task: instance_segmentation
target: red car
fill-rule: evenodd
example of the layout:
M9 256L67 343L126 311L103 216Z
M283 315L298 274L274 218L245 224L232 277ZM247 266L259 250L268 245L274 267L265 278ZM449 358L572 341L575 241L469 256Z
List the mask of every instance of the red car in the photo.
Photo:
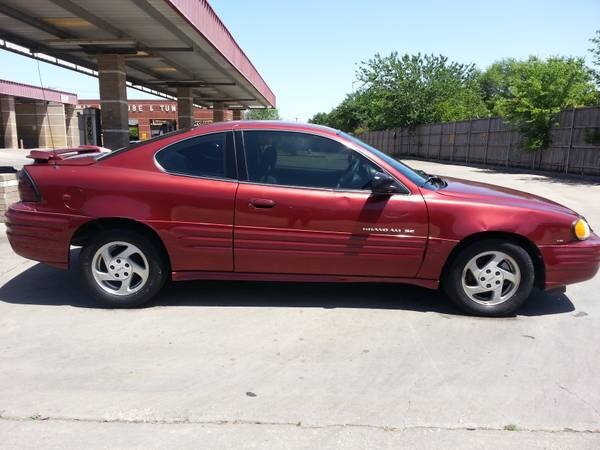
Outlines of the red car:
M584 218L564 206L530 194L474 182L433 176L414 170L349 135L322 126L244 121L219 123L173 133L108 153L96 147L30 152L35 164L25 166L19 177L20 202L12 205L7 212L7 232L13 250L24 257L65 269L70 266L70 247L83 247L78 259L83 279L93 296L110 307L133 307L148 302L168 280L214 279L331 282L379 282L408 283L434 289L441 287L454 302L470 313L482 315L504 315L513 311L526 300L534 286L546 290L564 290L565 285L593 278L600 265L600 238L591 232Z

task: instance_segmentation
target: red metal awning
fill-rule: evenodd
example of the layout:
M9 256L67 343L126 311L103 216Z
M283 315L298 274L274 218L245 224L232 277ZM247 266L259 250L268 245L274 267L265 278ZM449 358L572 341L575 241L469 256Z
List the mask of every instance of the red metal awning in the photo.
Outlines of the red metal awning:
M24 98L39 100L43 100L73 105L78 105L78 98L76 94L72 93L49 89L43 89L39 87L29 85L5 80L0 80L0 94Z
M176 96L178 87L190 87L196 103L207 107L220 102L231 108L275 107L276 97L256 68L206 0L1 0L0 5L0 47L92 75L97 75L98 64L97 57L103 54L124 54L126 76L132 87L171 98Z
M237 43L229 31L209 4L207 0L166 0L173 8L187 20L189 24L195 28L197 32L203 35L230 63L236 67L239 72L259 90L271 106L275 106L276 102L275 96L255 67Z

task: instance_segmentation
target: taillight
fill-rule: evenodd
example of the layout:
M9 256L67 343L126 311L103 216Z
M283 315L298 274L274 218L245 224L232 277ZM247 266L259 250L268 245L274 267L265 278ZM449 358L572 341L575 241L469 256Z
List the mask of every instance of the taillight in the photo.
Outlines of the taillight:
M25 169L19 171L17 176L18 178L18 190L21 201L26 202L40 202L41 197L37 188L31 177Z

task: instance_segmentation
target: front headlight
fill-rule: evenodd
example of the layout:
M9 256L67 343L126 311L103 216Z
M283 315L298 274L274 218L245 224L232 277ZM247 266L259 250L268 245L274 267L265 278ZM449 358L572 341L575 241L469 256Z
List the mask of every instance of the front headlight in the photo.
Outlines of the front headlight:
M591 231L588 223L582 218L578 218L573 224L573 232L575 236L578 240L585 240L589 238Z

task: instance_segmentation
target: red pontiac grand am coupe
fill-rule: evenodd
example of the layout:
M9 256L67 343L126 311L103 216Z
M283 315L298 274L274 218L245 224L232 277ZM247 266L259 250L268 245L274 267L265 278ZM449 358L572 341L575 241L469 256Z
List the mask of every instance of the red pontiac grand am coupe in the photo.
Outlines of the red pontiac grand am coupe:
M351 136L329 128L309 125L247 121L219 123L176 132L111 152L95 147L30 152L34 162L19 173L20 201L7 210L7 232L12 247L19 255L61 268L69 268L70 247L82 246L79 263L83 280L94 297L110 307L134 307L148 302L169 278L176 280L198 279L409 283L434 289L440 287L462 310L479 315L504 315L513 311L526 300L534 286L547 290L564 290L565 285L593 278L600 265L600 241L580 215L557 203L526 193L458 179L443 178L416 171Z

